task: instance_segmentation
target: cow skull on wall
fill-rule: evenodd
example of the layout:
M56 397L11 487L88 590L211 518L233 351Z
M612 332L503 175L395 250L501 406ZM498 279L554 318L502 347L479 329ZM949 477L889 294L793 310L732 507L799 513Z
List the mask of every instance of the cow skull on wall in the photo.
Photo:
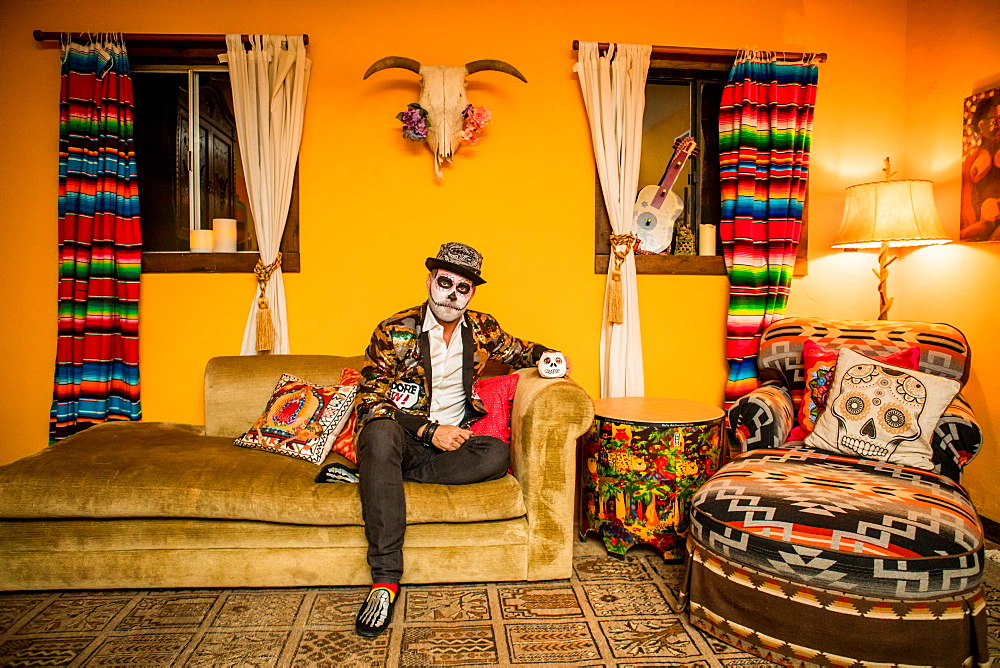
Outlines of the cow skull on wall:
M422 76L419 106L426 112L427 130L425 141L434 156L436 176L441 176L440 165L444 160L451 161L461 142L466 119L466 109L470 106L466 94L466 75L488 70L507 73L527 83L525 77L515 68L507 63L497 60L479 60L470 62L463 66L433 65L423 65L412 59L396 56L390 56L381 59L368 68L364 79L381 70L393 68L406 69Z

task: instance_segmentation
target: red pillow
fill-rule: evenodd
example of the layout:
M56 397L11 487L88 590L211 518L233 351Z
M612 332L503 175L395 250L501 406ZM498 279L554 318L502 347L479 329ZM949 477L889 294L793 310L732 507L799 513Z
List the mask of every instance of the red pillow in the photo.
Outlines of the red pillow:
M813 431L816 421L826 406L827 396L830 384L833 380L839 350L826 348L809 339L803 342L803 365L805 386L798 413L797 424L791 431L787 440L792 441L802 440ZM905 350L873 358L878 361L916 371L919 370L920 348L912 347Z
M473 394L481 399L488 414L474 422L470 426L471 431L478 435L484 435L497 437L509 445L511 436L510 421L513 401L518 379L518 374L511 374L481 379L475 382L473 386Z
M357 464L357 455L355 445L355 431L357 423L357 416L356 409L352 409L349 419L345 426L336 439L331 450L341 455L353 463ZM360 380L360 372L352 368L344 368L342 372L338 385L357 385Z

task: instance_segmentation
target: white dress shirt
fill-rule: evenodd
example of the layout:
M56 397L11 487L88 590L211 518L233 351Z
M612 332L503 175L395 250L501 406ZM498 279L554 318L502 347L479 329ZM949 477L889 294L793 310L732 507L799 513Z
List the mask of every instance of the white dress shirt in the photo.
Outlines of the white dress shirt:
M465 415L466 403L466 394L463 385L463 352L462 329L465 325L463 315L453 333L450 342L446 344L444 338L444 328L429 309L427 309L423 326L429 337L431 385L431 399L429 415L430 420L447 425L459 426Z

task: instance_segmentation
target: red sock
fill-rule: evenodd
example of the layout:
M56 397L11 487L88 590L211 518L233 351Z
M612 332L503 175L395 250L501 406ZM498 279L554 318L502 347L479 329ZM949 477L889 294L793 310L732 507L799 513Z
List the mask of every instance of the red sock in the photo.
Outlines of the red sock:
M394 601L398 593L399 589L399 585L394 583L373 583L372 587L372 591L379 589L384 589L390 592L390 600Z

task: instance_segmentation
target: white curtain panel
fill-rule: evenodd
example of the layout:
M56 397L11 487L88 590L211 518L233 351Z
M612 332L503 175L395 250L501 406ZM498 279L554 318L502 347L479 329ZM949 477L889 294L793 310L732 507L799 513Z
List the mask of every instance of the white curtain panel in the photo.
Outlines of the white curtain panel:
M241 36L229 34L226 39L239 143L261 259L266 266L276 259L290 203L294 174L302 136L304 113L311 66L302 35L251 35L251 50L245 50ZM270 353L289 354L287 314L282 274L279 266L271 276L265 292L274 324L274 344ZM243 355L256 354L256 327L258 287L252 302L241 349Z
M589 120L596 163L613 234L629 234L632 228L632 210L637 195L646 82L651 51L651 45L610 44L605 56L600 55L596 42L579 42L578 62L573 68L578 74ZM622 319L621 324L609 322L609 298L612 280L610 271L606 284L600 354L601 397L644 396L644 375L634 254L629 250L621 267ZM614 266L613 252L610 265Z

